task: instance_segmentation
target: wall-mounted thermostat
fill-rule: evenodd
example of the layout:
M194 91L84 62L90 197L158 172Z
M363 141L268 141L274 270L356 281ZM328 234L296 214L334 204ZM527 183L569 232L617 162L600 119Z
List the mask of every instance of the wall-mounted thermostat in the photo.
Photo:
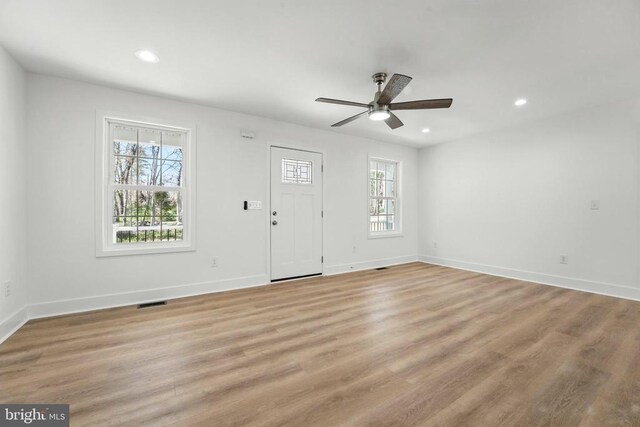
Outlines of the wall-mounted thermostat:
M262 202L260 201L244 201L244 210L261 210L262 208Z

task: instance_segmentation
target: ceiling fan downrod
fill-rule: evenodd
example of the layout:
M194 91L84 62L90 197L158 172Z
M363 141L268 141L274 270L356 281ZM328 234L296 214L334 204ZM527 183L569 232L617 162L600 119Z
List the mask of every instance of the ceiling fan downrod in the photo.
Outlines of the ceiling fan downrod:
M382 91L382 87L386 80L387 74L385 73L377 73L371 76L374 82L377 86L377 93L375 97L375 102L376 102Z

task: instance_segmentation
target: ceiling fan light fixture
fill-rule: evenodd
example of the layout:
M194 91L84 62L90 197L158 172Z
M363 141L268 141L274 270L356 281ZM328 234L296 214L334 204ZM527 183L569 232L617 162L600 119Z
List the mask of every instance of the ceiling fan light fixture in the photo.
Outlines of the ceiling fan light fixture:
M375 121L382 121L387 119L391 116L390 115L387 111L372 111L369 115L369 119Z
M390 113L386 110L385 109L381 109L379 110L372 110L369 114L369 119L375 121L382 121L387 119L390 117Z

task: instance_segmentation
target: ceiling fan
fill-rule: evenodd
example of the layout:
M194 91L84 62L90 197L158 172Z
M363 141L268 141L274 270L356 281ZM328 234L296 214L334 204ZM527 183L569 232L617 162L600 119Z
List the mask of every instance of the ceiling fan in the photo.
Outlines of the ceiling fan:
M387 73L377 73L372 76L373 81L377 86L377 90L372 101L368 104L321 97L315 100L320 102L366 108L367 110L336 123L331 127L338 127L351 122L367 114L370 120L376 121L380 121L384 120L389 127L393 130L404 125L401 120L391 111L448 108L452 105L452 98L440 99L420 100L395 103L391 103L409 83L412 79L411 77L399 74L394 74L386 85L383 91L382 86L386 82Z

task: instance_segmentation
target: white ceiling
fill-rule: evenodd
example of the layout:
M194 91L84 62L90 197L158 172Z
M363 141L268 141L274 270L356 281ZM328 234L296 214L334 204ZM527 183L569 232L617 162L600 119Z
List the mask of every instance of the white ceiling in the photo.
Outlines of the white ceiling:
M454 139L584 107L640 94L640 0L234 0L223 1L199 0L0 0L0 43L29 71L71 78L199 103L330 130L330 124L361 111L357 108L314 103L319 95L369 103L375 89L370 77L374 72L403 73L415 78L396 100L454 97L452 109L397 112L406 126L392 131L383 123L361 119L334 131L417 146ZM138 49L151 49L161 57L158 64L142 63L133 54ZM530 99L526 107L514 108L513 101L520 96ZM432 128L429 134L419 132L424 127Z

